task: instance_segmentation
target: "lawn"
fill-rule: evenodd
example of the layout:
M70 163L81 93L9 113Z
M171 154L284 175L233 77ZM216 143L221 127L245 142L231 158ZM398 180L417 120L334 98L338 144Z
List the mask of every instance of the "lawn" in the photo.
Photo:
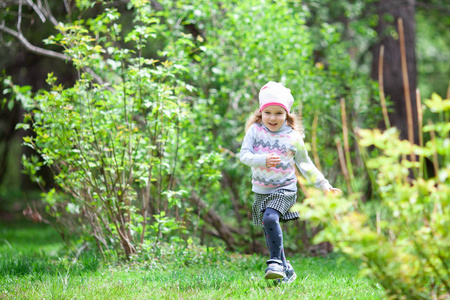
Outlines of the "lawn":
M298 277L291 285L278 285L263 278L266 258L259 255L243 255L223 252L219 249L207 249L199 247L160 249L160 257L153 254L142 254L131 262L127 263L101 261L93 252L83 252L76 261L74 255L68 255L59 236L51 227L29 223L16 223L10 224L0 223L0 299L384 299L384 290L369 279L359 277L356 263L343 255L334 253L326 257L307 257L298 255L290 258Z

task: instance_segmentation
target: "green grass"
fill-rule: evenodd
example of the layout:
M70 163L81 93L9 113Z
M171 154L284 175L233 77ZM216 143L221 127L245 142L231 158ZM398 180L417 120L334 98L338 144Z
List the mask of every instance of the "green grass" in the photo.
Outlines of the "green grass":
M46 254L50 256L55 256L63 247L63 241L59 234L49 226L41 223L37 224L27 221L23 221L21 222L16 222L0 223L0 254L6 253L11 251L17 254L30 254L39 253Z
M83 253L77 261L64 254L61 239L50 227L23 224L0 224L0 299L235 299L384 299L384 291L368 279L357 277L357 263L339 254L333 254L326 257L290 257L291 262L296 271L298 278L290 285L277 285L263 278L266 258L258 255L242 255L225 253L216 249L210 251L197 247L176 250L172 247L165 252L164 259L158 261L152 253L151 259L143 259L144 255L129 263L110 263L102 262L92 253Z

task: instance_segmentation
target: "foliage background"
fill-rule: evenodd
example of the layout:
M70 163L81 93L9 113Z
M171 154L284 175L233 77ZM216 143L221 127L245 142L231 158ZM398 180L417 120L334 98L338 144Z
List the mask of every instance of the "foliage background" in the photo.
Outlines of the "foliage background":
M25 208L28 216L54 224L69 220L64 226L55 226L64 234L76 234L75 246L103 244L107 251L127 258L141 251L161 251L165 243L174 243L180 247L196 244L222 247L243 252L264 252L262 233L251 225L250 207L252 200L249 169L239 162L238 155L247 117L257 106L257 94L260 87L269 80L281 81L290 88L296 100L295 111L302 117L306 132L305 141L315 162L332 184L344 190L344 194L359 195L362 200L378 206L380 195L372 173L367 168L367 155L377 156L378 150L367 152L356 143L357 128L383 127L377 82L371 80L372 51L380 37L375 29L379 19L376 10L377 1L246 1L242 3L231 1L80 1L71 6L52 3L50 8L61 23L50 23L51 15L39 16L32 7L2 1L2 50L17 63L0 59L0 68L5 69L2 81L4 100L2 111L3 153L1 192L3 210L19 211ZM416 4L419 85L424 99L429 98L434 90L445 96L449 77L448 14L435 8L446 7L444 2L429 1ZM322 227L304 220L284 228L287 252L314 252L311 239ZM19 28L17 32L42 49L50 49L63 55L61 62L39 56L13 55L20 47L15 36L4 32L6 26ZM15 195L23 187L37 189L17 172L22 151L8 151L19 148L21 137L36 153L24 150L23 166L45 194L43 202L30 193ZM27 116L19 132L13 129L23 116ZM119 168L114 153L125 153ZM309 196L306 188L299 192L299 200ZM341 145L345 148L345 164L339 156ZM399 38L394 25L387 34ZM87 221L94 215L101 225ZM118 203L112 211L107 203ZM23 10L28 17L18 20ZM437 116L429 114L431 120L437 120ZM104 178L93 183L92 178Z

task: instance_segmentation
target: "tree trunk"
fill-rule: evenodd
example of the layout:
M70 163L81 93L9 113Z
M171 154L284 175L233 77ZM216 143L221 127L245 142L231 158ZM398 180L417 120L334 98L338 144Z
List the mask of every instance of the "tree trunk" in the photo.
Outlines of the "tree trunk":
M235 245L235 241L232 234L231 229L223 221L218 214L214 211L209 209L206 203L194 192L193 192L190 199L196 213L200 212L202 219L213 228L217 231L219 237L225 242L227 246L227 250L234 251Z
M379 0L376 5L379 18L378 25L376 29L379 37L379 43L373 47L372 79L378 80L378 68L379 62L380 46L384 44L385 50L383 68L384 93L391 101L389 117L391 125L397 127L400 131L400 135L402 139L408 139L407 106L405 100L405 94L402 70L401 53L398 24L399 17L403 20L408 78L409 78L409 91L411 99L411 103L413 122L414 142L418 142L417 112L416 99L417 74L415 48L415 0ZM393 37L390 30L393 26L396 30L397 36Z

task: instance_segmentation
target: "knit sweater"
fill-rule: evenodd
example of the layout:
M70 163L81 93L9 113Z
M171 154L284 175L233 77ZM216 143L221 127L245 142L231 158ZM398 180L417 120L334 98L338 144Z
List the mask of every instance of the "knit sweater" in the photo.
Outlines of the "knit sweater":
M295 173L295 164L307 180L314 182L315 186L324 190L328 190L331 186L324 176L315 166L309 157L301 134L293 129L285 123L281 128L274 132L270 131L264 124L255 123L250 126L245 136L240 153L240 161L252 168L252 191L261 194L269 194L281 189L297 191L297 181ZM274 167L266 168L266 156L271 153L276 153L281 159L281 163Z

